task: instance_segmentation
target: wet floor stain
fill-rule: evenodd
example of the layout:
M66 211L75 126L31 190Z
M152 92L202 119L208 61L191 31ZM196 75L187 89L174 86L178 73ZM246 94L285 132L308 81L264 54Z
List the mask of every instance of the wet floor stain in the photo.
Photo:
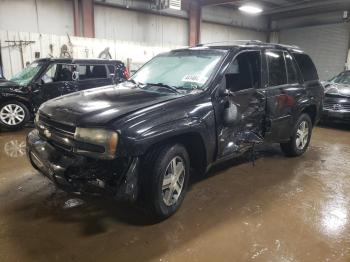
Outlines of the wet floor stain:
M0 134L0 261L350 261L350 127L345 125L319 126L314 131L311 147L304 156L297 158L285 158L277 146L265 146L259 149L255 166L245 158L233 160L216 167L203 177L194 177L191 187L179 212L165 222L155 223L145 216L142 207L136 208L107 199L70 194L55 189L51 183L31 168L25 157L25 135L29 130Z

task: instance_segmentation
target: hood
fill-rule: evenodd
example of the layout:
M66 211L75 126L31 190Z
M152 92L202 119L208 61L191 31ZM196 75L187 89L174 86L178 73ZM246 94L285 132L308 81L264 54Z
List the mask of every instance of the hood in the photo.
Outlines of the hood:
M129 83L123 83L118 85L108 86L91 89L74 93L51 100L43 104L40 108L40 112L47 116L51 119L58 122L70 125L95 127L102 126L125 115L150 106L181 97L182 95L175 93L163 93L140 89Z
M349 97L350 97L350 85L345 84L331 83L329 82L323 86L325 86L325 94L342 96Z
M0 79L0 88L16 88L20 87L17 83L4 79Z

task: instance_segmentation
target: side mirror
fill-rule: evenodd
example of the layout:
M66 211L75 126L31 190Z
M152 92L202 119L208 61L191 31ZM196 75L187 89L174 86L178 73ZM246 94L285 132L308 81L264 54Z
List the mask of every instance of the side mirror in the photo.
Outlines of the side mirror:
M239 114L237 106L232 102L229 100L228 100L223 113L223 122L225 126L231 126L236 124L240 122L241 120L241 115Z

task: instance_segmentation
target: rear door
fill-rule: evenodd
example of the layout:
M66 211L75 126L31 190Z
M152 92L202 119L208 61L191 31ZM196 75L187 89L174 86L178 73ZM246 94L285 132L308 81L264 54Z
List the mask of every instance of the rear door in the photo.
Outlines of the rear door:
M251 146L252 143L257 143L262 142L263 130L263 126L266 102L264 93L260 90L262 66L261 61L261 51L250 50L239 53L233 60L226 71L220 87L226 89L227 97L221 97L216 109L217 115L218 137L218 159L229 157L240 152L244 147ZM225 111L232 103L237 109L237 120L234 124L229 125L224 121L223 116Z
M300 78L293 57L286 51L273 49L275 50L265 50L264 55L266 60L268 80L264 89L266 94L267 104L267 115L265 139L270 142L277 142L284 141L289 139L294 126L294 121L293 116L296 109L296 101L305 93L303 86L299 81Z
M106 65L104 64L79 64L78 66L79 78L78 82L79 90L84 90L92 88L97 87L113 84L113 80Z

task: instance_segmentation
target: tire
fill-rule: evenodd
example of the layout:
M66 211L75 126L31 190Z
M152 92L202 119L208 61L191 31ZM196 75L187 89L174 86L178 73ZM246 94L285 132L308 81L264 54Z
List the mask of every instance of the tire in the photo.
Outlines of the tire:
M145 173L141 180L141 195L142 201L146 201L146 205L149 209L153 218L158 220L162 220L171 216L178 210L182 203L188 187L190 164L188 153L184 146L180 144L172 144L156 148L147 153L143 160L143 166ZM178 179L172 178L170 171L173 163L181 170L181 164L183 168L183 172L178 172ZM180 192L177 192L178 188Z
M15 101L9 101L2 103L0 106L0 127L2 127L11 130L16 130L21 128L26 124L30 117L30 114L28 108L23 104L19 102Z
M293 131L293 134L289 142L280 144L282 150L285 155L289 157L295 157L304 154L308 147L311 139L313 125L310 116L306 114L302 114L297 121ZM306 131L302 132L303 126L303 125L307 125L305 127L309 131Z

